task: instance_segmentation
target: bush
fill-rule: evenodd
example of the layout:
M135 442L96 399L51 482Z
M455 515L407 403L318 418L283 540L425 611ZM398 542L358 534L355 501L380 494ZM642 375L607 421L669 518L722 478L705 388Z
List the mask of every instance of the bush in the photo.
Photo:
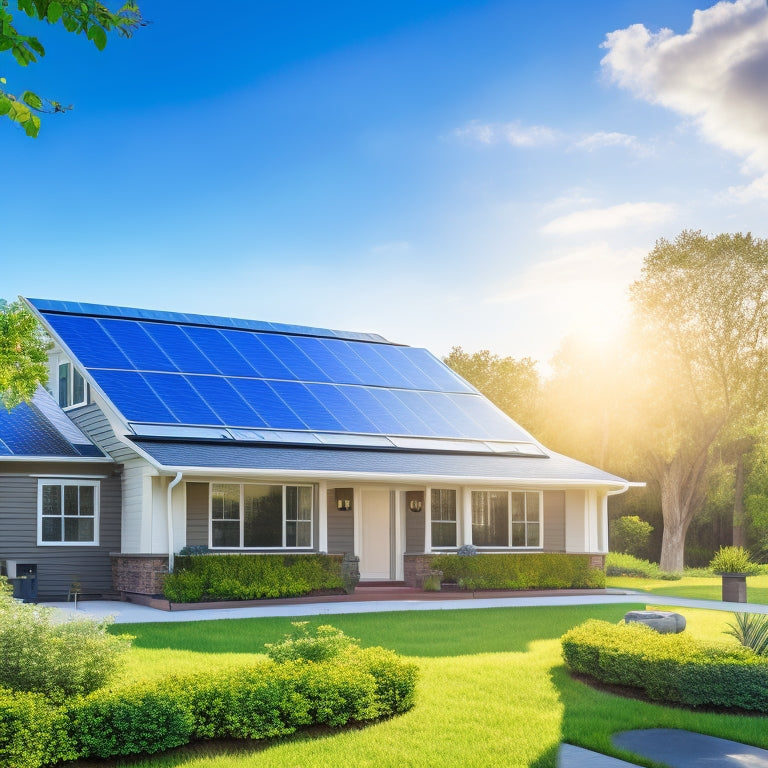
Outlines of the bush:
M69 721L64 711L48 700L43 694L0 690L0 765L16 768L37 768L41 766L78 758L76 746L68 734Z
M752 562L748 551L742 547L732 546L720 547L720 548L711 561L709 565L710 569L716 573L735 573L754 574L759 571L759 566Z
M590 620L566 633L561 639L565 661L574 672L587 675L604 683L637 688L651 699L683 704L692 707L721 707L768 712L768 660L744 648L701 644L687 634L661 634L638 622L616 625L602 621Z
M17 602L5 593L0 593L0 686L11 690L43 693L54 701L62 701L69 697L94 691L108 682L116 670L122 655L130 645L129 637L111 635L106 631L111 620L99 621L80 619L62 622L58 619L55 610Z
M324 661L338 656L341 652L358 643L357 639L348 636L341 630L329 625L319 625L313 634L309 633L309 621L291 622L295 630L285 635L283 640L279 643L265 645L269 657L278 662L297 660L316 661Z
M768 656L768 615L764 614L740 613L734 613L734 623L729 623L729 629L725 632L736 638L741 645L750 649L758 655Z
M481 554L469 557L452 554L438 555L431 560L431 568L442 571L445 581L457 583L461 588L470 590L493 589L526 590L531 589L605 588L605 575L602 570L591 567L589 555L574 555L535 553L525 554L505 554Z
M202 600L243 600L300 596L318 591L342 591L341 559L323 555L181 555L176 558L175 572L165 577L163 593L171 602L196 602Z
M611 542L610 549L615 552L628 554L640 558L647 554L648 542L654 526L634 515L620 517L612 522L609 530Z

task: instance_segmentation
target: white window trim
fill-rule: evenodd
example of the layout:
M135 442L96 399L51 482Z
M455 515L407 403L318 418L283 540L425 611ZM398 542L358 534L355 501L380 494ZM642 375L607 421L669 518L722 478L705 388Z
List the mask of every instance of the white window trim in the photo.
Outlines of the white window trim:
M236 483L216 481L209 483L208 538L208 547L212 550L272 552L295 551L314 552L314 537L315 497L314 488L311 484L301 483L262 483L244 482ZM257 546L247 546L243 544L244 538L244 485L274 486L279 485L282 489L282 545L277 547ZM213 484L220 485L239 485L239 537L241 544L235 547L230 547L213 544L212 489ZM299 488L304 486L311 489L312 507L309 521L290 521L294 522L309 522L310 528L310 544L306 546L286 546L286 529L287 525L286 506L287 486Z
M66 394L66 405L60 407L65 411L74 408L81 407L88 404L88 383L82 374L71 361L59 362L56 368L57 380L57 402L61 404L60 381L60 368L65 365L69 366L68 383L68 390ZM75 373L83 379L83 399L77 402L73 402Z
M437 520L430 514L429 524L431 533L431 526L435 524L447 526L453 524L455 531L455 538L457 543L453 545L437 545L433 543L431 545L432 550L440 552L455 550L460 546L458 543L460 539L459 534L459 520L460 516L459 505L459 490L455 488L445 487L429 487L430 505L430 513L432 512L431 499L431 495L433 491L453 491L455 504L455 520L451 521Z
M47 477L38 479L37 526L37 546L70 547L90 547L99 546L100 538L100 481L81 478ZM43 533L43 489L45 485L70 486L89 486L94 488L94 534L93 541L44 541L42 537ZM65 517L62 510L61 518ZM64 495L62 492L62 505Z
M480 551L496 551L500 550L521 551L533 551L544 550L544 534L543 490L533 489L477 488L473 488L472 492L479 492L488 493L495 492L507 494L507 500L508 536L506 545L475 545ZM534 546L530 545L514 545L510 543L512 535L512 508L510 495L513 493L520 493L524 495L528 493L537 494L539 498L539 544ZM469 529L471 534L473 526L471 522L473 512L471 495L470 493L469 507L467 511L470 521ZM527 515L527 500L525 500L526 518L524 524L528 526Z

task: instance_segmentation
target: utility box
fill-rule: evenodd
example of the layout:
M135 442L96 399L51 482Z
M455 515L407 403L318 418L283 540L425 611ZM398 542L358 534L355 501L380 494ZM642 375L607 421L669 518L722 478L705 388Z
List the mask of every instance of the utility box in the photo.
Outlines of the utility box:
M13 586L13 594L14 598L22 600L25 602L34 602L37 598L37 564L15 563L15 577L9 577L9 580Z

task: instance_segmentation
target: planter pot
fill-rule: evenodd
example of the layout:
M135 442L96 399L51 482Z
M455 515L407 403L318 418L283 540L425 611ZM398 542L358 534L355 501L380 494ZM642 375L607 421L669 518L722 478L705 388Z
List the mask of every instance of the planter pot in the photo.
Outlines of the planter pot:
M746 573L721 573L722 581L722 600L726 602L734 602L747 603L746 586Z

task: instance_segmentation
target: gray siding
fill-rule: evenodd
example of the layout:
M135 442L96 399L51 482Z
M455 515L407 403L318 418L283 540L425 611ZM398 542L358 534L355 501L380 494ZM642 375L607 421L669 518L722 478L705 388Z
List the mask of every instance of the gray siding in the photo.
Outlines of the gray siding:
M203 545L208 545L209 541L209 483L187 482L186 487L187 520L186 527L186 542L188 546Z
M38 577L38 597L42 599L66 596L72 581L79 581L85 595L110 593L112 589L110 553L120 550L121 491L120 477L112 474L115 465L36 465L25 467L26 474L0 474L0 559L12 559L19 563L36 565ZM60 474L64 476L109 474L100 483L99 546L37 546L37 508L38 478L31 473L50 475Z
M135 458L139 455L129 447L117 439L108 420L99 407L94 402L86 406L67 412L70 417L85 434L103 450L119 462L125 462Z
M565 552L565 491L543 491L543 500L544 529L543 534L543 550L549 552Z
M406 553L424 553L425 531L425 512L418 513L410 511L406 506L405 514L406 518L405 533Z
M331 489L327 495L328 554L335 554L352 553L354 549L354 514L352 510L346 511L338 511L336 501L335 490Z

